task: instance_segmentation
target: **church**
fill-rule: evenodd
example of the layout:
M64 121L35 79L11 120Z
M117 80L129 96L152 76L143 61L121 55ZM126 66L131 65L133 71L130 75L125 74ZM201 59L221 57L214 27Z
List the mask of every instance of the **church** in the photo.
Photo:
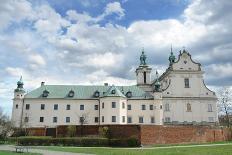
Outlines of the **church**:
M156 72L156 76L153 80L151 77L152 68L147 64L145 52L143 50L140 57L140 64L135 71L137 81L137 85L125 86L118 86L105 84L103 85L51 85L41 82L41 86L30 92L26 93L22 77L17 83L17 87L14 91L13 107L12 112L12 121L16 127L56 127L62 125L125 125L125 124L140 125L144 124L149 125L211 125L218 122L217 109L217 98L214 92L207 88L204 82L203 76L204 72L201 68L201 64L192 60L190 53L185 50L180 50L177 60L172 50L169 57L169 65L165 72L161 75Z

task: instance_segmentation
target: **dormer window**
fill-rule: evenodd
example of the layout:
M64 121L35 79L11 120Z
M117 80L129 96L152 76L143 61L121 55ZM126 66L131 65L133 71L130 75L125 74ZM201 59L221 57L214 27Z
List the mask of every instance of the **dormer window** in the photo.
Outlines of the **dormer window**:
M100 96L100 92L99 91L95 91L94 93L94 97L99 97Z
M70 90L68 94L68 97L73 97L74 95L74 91L72 90Z
M127 97L130 98L132 97L132 92L130 91L129 90L126 94Z
M44 97L48 97L49 93L49 91L45 90L44 89L42 96Z
M112 89L111 94L115 94L115 90L113 90Z

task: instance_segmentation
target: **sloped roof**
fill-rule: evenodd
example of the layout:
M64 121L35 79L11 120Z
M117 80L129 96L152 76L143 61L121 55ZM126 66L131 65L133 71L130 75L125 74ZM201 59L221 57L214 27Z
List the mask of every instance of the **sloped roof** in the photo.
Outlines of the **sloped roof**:
M103 94L103 97L126 97L118 88L113 85L114 86L112 86L108 89L106 93Z
M30 92L25 95L25 98L44 98L42 95L44 90L48 90L49 94L46 98L69 99L93 99L97 97L94 97L94 92L99 91L100 93L100 97L109 96L113 95L114 94L109 95L110 90L114 88L116 91L114 95L116 96L120 96L125 97L125 95L128 91L132 91L132 95L131 99L148 99L153 97L149 95L140 88L136 86L97 86L91 85L93 86L83 85L44 85ZM71 90L75 91L73 97L69 97L68 94Z

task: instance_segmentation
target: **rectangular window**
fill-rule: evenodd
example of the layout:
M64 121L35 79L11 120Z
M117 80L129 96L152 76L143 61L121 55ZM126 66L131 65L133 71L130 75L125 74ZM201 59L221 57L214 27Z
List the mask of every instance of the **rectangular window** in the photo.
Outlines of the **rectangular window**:
M112 122L116 122L116 116L112 116Z
M84 110L84 105L80 105L80 110Z
M116 102L112 102L112 108L116 108Z
M41 104L41 110L44 110L45 108L45 104Z
M53 123L57 123L57 117L53 117Z
M18 109L18 104L17 105L16 103L15 108Z
M144 84L146 84L146 72L143 73L144 77Z
M104 109L104 102L102 102L102 109Z
M26 104L26 110L29 110L30 108L30 104Z
M212 106L212 104L208 104L208 112L212 112L213 111Z
M131 105L129 105L131 104L127 105L127 109L130 110L131 110Z
M25 117L24 120L25 123L29 122L29 117Z
M166 103L165 106L165 111L170 111L170 108L168 103Z
M170 117L165 117L165 121L166 123L170 123L171 121Z
M153 110L154 108L154 106L152 105L150 105L150 110Z
M95 123L98 123L99 122L99 118L97 117L94 118Z
M209 122L214 122L214 117L208 117Z
M128 117L127 120L128 123L132 123L132 117Z
M102 116L102 122L104 122L104 116Z
M70 117L66 117L66 123L70 123Z
M143 117L139 117L139 123L143 123L144 122Z
M185 78L184 80L185 86L185 88L189 88L190 87L189 84L189 78Z
M66 105L66 110L70 110L71 109L71 105L69 104Z
M155 123L155 119L152 115L151 119L151 123Z
M98 105L95 105L94 108L96 110L98 110Z
M58 110L58 104L54 104L54 110Z
M85 117L79 117L79 121L81 125L82 123L82 126L85 122Z
M142 105L142 110L146 110L146 105Z
M122 109L125 109L125 104L126 103L122 102Z
M40 117L40 122L44 122L44 117Z
M122 122L125 123L125 116L122 116Z

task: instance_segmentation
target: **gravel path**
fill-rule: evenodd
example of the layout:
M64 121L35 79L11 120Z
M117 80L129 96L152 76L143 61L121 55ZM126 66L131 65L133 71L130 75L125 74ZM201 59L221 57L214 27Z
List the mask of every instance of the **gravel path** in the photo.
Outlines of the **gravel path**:
M39 153L45 155L87 155L89 154L77 153L62 152L58 151L52 151L48 150L36 149L32 148L34 149L29 149L29 152L34 153ZM15 151L15 149L13 145L0 145L0 150L13 151ZM93 155L92 153L91 155Z

